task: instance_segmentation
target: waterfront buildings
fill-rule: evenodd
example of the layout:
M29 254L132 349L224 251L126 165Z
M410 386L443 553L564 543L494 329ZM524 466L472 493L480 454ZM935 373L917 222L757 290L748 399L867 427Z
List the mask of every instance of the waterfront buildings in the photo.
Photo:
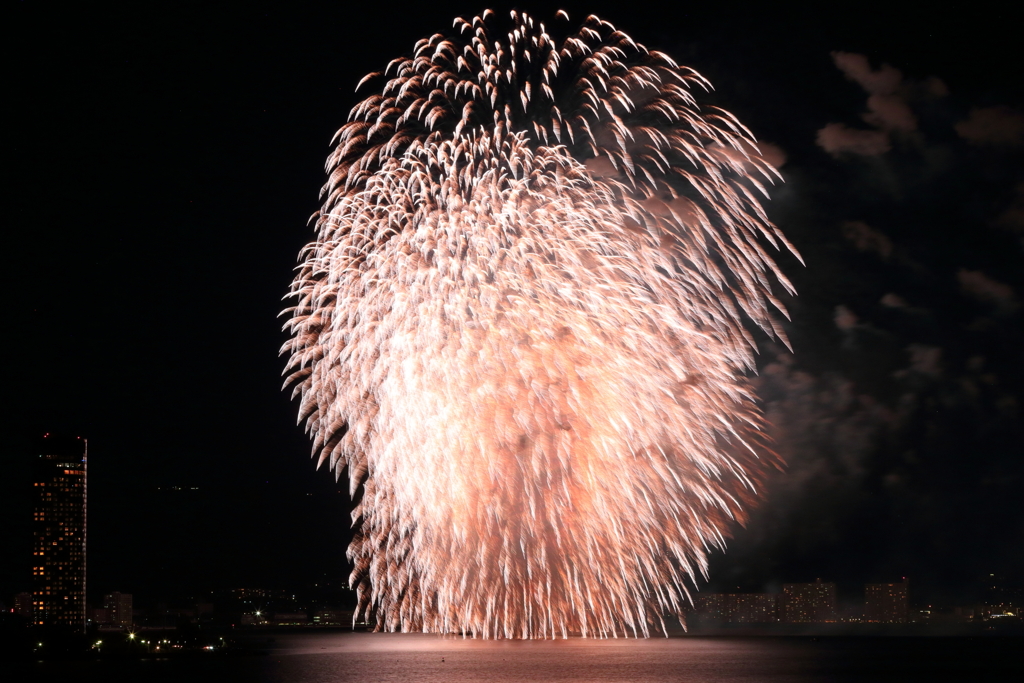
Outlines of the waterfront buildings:
M33 615L33 597L32 593L25 592L15 594L13 612L23 617L27 620L31 620Z
M907 582L865 584L865 599L864 620L868 622L881 623L908 623L908 597Z
M696 608L701 617L712 622L733 623L778 623L778 595L763 593L740 593L730 594L720 593L718 594L698 594L696 601Z
M31 625L84 631L86 624L86 607L85 603L86 573L87 441L79 437L64 438L46 435L37 443L33 466L33 491L34 497L33 528L32 598Z
M737 623L757 624L780 623L820 623L836 621L836 585L832 583L818 581L811 583L798 583L784 584L782 594L768 593L720 593L698 594L695 601L695 610L699 618L707 623Z
M800 583L784 584L781 599L781 621L788 623L812 623L831 622L836 620L836 587L834 583L828 582L822 582L820 579L813 583Z
M124 628L128 628L132 626L133 603L131 594L115 592L104 596L104 609L108 611L109 624Z

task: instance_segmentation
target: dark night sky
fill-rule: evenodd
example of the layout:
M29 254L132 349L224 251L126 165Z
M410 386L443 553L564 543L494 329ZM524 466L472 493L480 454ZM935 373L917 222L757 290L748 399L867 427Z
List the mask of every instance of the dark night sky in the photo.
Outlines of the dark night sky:
M294 407L280 391L280 310L299 248L313 236L305 221L316 208L328 142L356 100L354 84L422 38L486 7L473 3L318 5L248 3L245 9L217 9L206 3L145 3L118 9L23 2L6 8L5 162L3 290L6 325L4 473L0 490L0 601L29 586L28 452L32 437L46 430L82 434L90 439L90 599L114 589L150 598L232 586L286 587L345 571L348 495L326 471L315 472ZM802 296L791 302L794 357L764 341L760 389L790 471L772 484L768 501L713 566L712 584L760 590L785 580L835 579L852 592L861 582L909 576L923 596L957 597L982 573L1024 570L1024 323L1024 60L1011 4L976 2L940 10L936 4L831 4L748 7L723 3L572 3L563 4L575 21L594 11L646 44L706 75L718 89L710 100L731 110L759 136L786 151L785 185L775 190L768 211L806 257L807 267L782 259ZM886 62L903 74L889 101L913 113L909 131L863 121L869 92L838 70L831 51L865 54L876 71ZM830 152L816 143L818 132L832 122L870 133L871 153L836 151L851 136L840 128ZM546 20L556 6L520 4Z

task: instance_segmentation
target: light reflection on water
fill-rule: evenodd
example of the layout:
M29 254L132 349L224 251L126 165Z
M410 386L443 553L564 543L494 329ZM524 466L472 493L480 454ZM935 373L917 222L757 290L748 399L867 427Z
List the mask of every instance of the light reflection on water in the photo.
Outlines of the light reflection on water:
M340 634L332 637L313 634L280 638L272 645L271 656L281 677L274 680L298 680L321 683L340 681L374 681L402 683L413 681L488 681L499 683L518 681L677 681L694 682L763 680L772 672L797 674L771 680L800 680L799 668L800 648L759 646L756 642L724 639L686 639L614 640L575 639L548 641L491 641L409 634Z
M274 683L331 683L347 681L394 683L457 681L507 683L530 681L622 682L673 681L684 683L852 681L905 680L907 674L927 674L930 681L967 679L979 672L982 661L998 668L999 645L954 639L726 638L668 638L603 640L487 641L426 635L362 634L308 634L281 636L272 645L265 679Z
M212 680L218 683L402 683L471 682L508 683L559 681L644 683L648 682L717 683L904 682L912 678L929 681L1022 680L1021 638L999 638L681 637L632 640L487 641L427 635L332 632L269 634L251 631L238 637L264 649L266 654L242 656L206 656L158 661L113 661L31 664L23 678L15 674L15 680L114 683L199 683Z

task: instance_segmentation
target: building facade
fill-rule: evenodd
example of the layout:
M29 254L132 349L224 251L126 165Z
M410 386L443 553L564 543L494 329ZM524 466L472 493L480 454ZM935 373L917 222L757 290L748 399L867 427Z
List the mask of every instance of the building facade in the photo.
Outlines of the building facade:
M836 587L834 583L828 582L823 582L819 580L813 583L805 583L785 584L783 588L781 610L782 621L786 623L814 623L831 622L836 620Z
M778 623L778 598L777 594L757 593L737 593L735 594L702 594L697 596L696 602L697 614L704 621L726 623Z
M14 595L14 612L27 620L31 620L33 616L33 594L25 592Z
M66 628L82 632L86 625L85 589L86 585L87 440L80 438L64 438L46 435L38 442L33 465L33 491L35 500L33 521L32 612L31 623L36 626Z
M108 612L109 623L122 628L130 628L133 623L133 607L132 594L115 592L104 596L104 607Z
M864 617L866 621L878 623L907 623L909 608L907 582L898 583L870 584L865 584L865 612Z

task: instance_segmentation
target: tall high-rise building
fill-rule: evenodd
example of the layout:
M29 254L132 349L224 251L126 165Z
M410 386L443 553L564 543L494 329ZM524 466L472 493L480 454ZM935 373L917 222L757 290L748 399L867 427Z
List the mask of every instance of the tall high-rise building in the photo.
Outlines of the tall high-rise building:
M908 587L906 581L898 583L878 584L865 584L865 620L870 622L889 623L906 623L908 619Z
M33 485L35 501L33 527L33 568L32 625L84 630L86 623L85 589L86 585L87 440L82 438L64 438L46 435L38 442L34 459Z
M834 583L828 582L822 582L820 579L813 583L784 584L782 598L782 621L789 623L807 623L836 621L836 587Z
M104 608L109 611L109 623L119 626L123 628L128 628L132 626L133 605L132 594L115 592L104 596Z

